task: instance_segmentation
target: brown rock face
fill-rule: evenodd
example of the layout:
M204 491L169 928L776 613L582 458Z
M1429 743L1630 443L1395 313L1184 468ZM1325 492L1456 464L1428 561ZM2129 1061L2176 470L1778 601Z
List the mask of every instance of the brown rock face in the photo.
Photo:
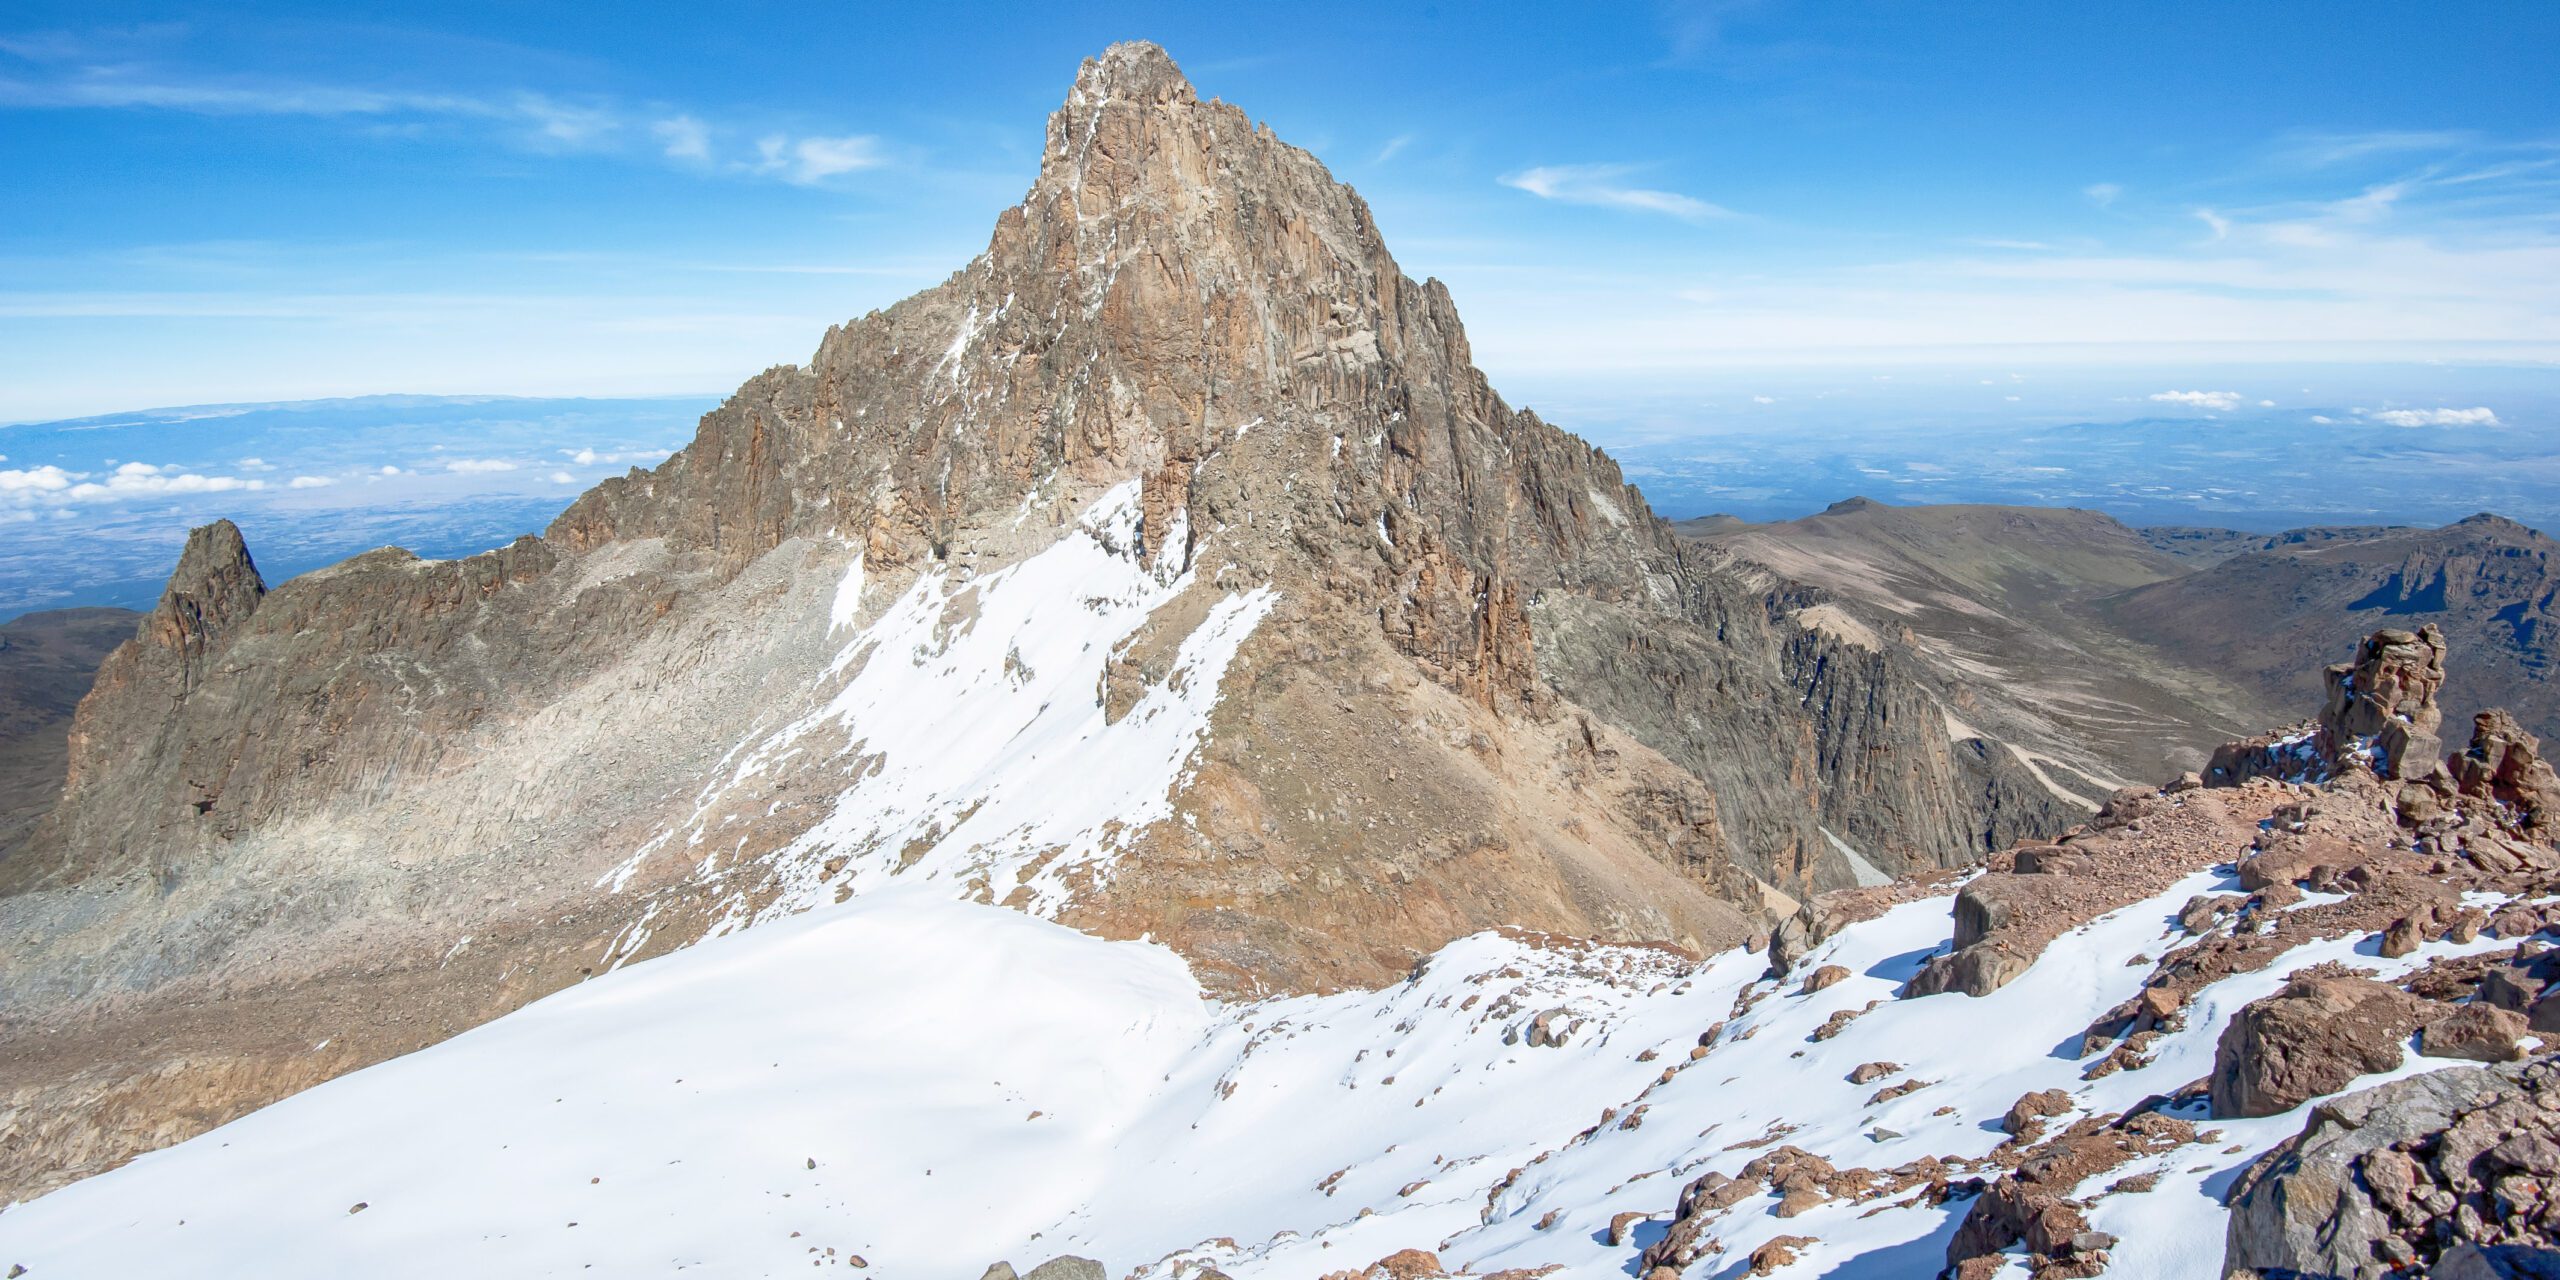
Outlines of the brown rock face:
M2365 1074L2392 1069L2402 1063L2405 1043L2419 1023L2418 1001L2396 989L2367 978L2317 972L2317 967L2296 972L2278 994L2250 1003L2235 1016L2218 1041L2210 1086L2211 1105L2216 1116L2240 1118L2278 1114L2319 1095L2335 1092Z
M2472 739L2465 751L2448 762L2455 785L2460 795L2505 806L2514 812L2517 827L2547 841L2560 826L2560 776L2541 755L2541 742L2522 728L2508 712L2494 709L2476 715Z
M954 892L1034 906L1106 936L1162 938L1229 990L1301 990L1390 981L1449 938L1500 925L1703 948L1738 942L1860 872L1835 839L1887 874L1960 862L2063 825L2060 804L2017 769L1957 748L1905 660L1797 627L1776 585L1677 540L1601 450L1500 399L1475 367L1448 290L1401 274L1360 197L1232 106L1202 100L1159 48L1123 44L1087 64L1048 127L1041 175L975 260L936 288L828 331L807 365L773 367L737 391L665 465L598 485L537 538L457 562L381 550L265 591L229 525L201 532L162 603L80 709L67 792L39 835L40 890L0 899L0 936L41 939L0 956L0 1011L46 1023L112 1003L99 1052L149 1071L148 1017L210 997L272 997L275 1024L381 1055L416 1047L389 993L403 975L431 974L441 1023L468 1025L608 966L698 939L715 921L856 892L890 874L947 877ZM1149 611L1043 671L1000 646L982 685L1076 677L1045 703L1126 727L1185 691L1216 694L1195 747L1145 795L1170 813L1106 819L1022 854L1032 872L969 875L1010 834L970 830L967 817L1018 779L961 778L908 828L850 831L829 821L875 808L867 780L903 762L823 710L904 658L857 647L903 601L942 653L975 634L1001 574L1036 554L1085 545ZM1268 605L1215 666L1186 658L1248 596ZM49 1088L68 1050L36 1063L0 1047L0 1083ZM1075 630L1111 602L1087 597L1007 627ZM753 771L733 763L789 727L816 722L811 741ZM1029 881L1069 846L1107 853L1041 884ZM673 853L717 826L718 860ZM1090 517L1125 492L1126 527Z

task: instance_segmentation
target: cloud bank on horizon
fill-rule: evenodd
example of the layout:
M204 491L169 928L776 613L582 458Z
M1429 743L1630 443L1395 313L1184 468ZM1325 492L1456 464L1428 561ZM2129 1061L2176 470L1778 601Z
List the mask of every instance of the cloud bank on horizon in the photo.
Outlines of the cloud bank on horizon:
M1495 377L1607 371L1666 380L1739 365L1939 359L1998 348L2021 360L2550 359L2560 354L2560 103L2537 56L2560 40L2560 9L2503 2L2448 15L2361 0L2304 25L2277 4L2168 4L2133 16L2050 9L1919 14L1893 5L1696 2L1600 13L1388 13L1367 5L1273 31L1168 2L1095 19L1033 6L961 28L933 11L827 21L650 3L608 32L532 11L457 18L441 7L395 4L368 23L253 2L214 14L149 3L103 23L89 7L35 0L0 21L0 135L16 179L0 195L0 422L166 403L411 391L630 394L717 390L806 351L825 326L928 285L969 256L1037 169L1042 127L1081 58L1132 34L1164 42L1206 93L1241 103L1361 187L1408 270L1449 280Z

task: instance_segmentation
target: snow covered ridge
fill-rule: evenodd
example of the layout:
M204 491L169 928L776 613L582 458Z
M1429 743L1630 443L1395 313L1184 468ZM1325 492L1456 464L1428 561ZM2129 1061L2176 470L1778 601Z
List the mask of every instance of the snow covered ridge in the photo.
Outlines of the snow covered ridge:
M2514 948L2515 941L2457 929L2401 948L2364 935L2316 941L2201 988L2148 1045L2145 1067L2092 1073L2082 1033L2143 991L2150 957L2238 925L2188 906L2238 882L2216 866L2057 937L2025 971L1987 996L1893 997L1948 938L1949 895L1927 896L1843 929L1771 982L1760 954L1708 957L1500 933L1458 940L1388 990L1232 1004L1209 1002L1176 956L1152 944L1107 941L903 881L603 977L418 1053L333 1081L191 1141L0 1214L0 1265L25 1265L30 1279L165 1273L269 1276L773 1275L811 1265L895 1277L973 1277L994 1260L1099 1257L1119 1276L1310 1280L1418 1248L1449 1270L1624 1276L1665 1239L1684 1187L1725 1174L1742 1192L1689 1220L1698 1276L1901 1277L1936 1274L1971 1203L1964 1177L1993 1177L2013 1103L2051 1090L2046 1127L2134 1109L2208 1073L2232 1015L2313 963L2344 960L2393 980L2440 959ZM2308 1105L2263 1118L2218 1121L2173 1104L2160 1116L2194 1132L2139 1152L2075 1189L2123 1277L2219 1276L2228 1187L2262 1151L2301 1128ZM2347 1088L2451 1064L2414 1055Z
M1278 599L1268 586L1220 595L1180 645L1169 674L1116 717L1096 698L1108 660L1162 608L1196 587L1197 576L1178 554L1145 555L1149 543L1179 549L1187 539L1180 512L1166 531L1142 529L1139 480L1111 488L1052 546L1018 563L974 577L927 571L849 637L813 694L814 709L776 730L738 744L697 798L692 820L640 850L601 883L618 893L654 858L694 859L691 889L708 886L723 905L708 931L711 937L905 879L944 883L953 892L1053 916L1080 886L1108 877L1111 858L1147 827L1170 817L1233 657ZM774 853L750 850L761 817L814 802L822 810ZM859 559L833 597L830 630L856 628L866 586ZM649 935L646 918L614 946L618 958L634 954Z

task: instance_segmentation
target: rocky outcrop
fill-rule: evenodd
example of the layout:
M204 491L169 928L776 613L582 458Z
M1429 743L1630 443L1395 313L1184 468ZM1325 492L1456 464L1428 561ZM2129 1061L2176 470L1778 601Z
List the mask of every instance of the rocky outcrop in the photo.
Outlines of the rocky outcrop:
M2229 1275L2264 1277L2315 1275L2361 1280L2411 1274L2450 1274L2458 1252L2466 1265L2480 1265L2478 1250L2549 1250L2560 1243L2560 1204L2548 1191L2560 1174L2560 1063L2546 1056L2524 1064L2447 1069L2364 1090L2314 1106L2301 1132L2253 1163L2232 1189L2224 1266Z
M2314 967L2293 974L2279 993L2251 1003L2236 1014L2217 1043L2209 1094L2215 1116L2239 1118L2273 1115L2342 1088L2363 1075L2393 1069L2404 1060L2404 1046L2421 1021L2419 1002L2401 991L2371 979Z
M2448 762L2455 789L2463 797L2496 805L2512 815L2513 825L2547 841L2560 826L2560 776L2540 753L2541 743L2504 710L2492 709L2476 715L2471 741L2464 751Z
M2446 643L2431 623L2414 632L2385 628L2365 638L2351 662L2331 664L2323 671L2326 699L2317 721L2303 727L2224 745L2202 775L2216 785L2232 785L2255 777L2298 782L2328 777L2345 767L2363 766L2386 780L2423 777L2437 768L2443 755L2437 694L2444 684Z
M2021 975L2054 938L2113 909L2156 893L2220 850L2246 839L2247 820L2215 793L2196 789L2171 793L2135 787L2113 796L2091 823L2070 833L2059 844L2032 844L2005 851L1957 894L1950 949L1929 959L1903 989L1906 997L1954 992L1983 996Z
M2077 1188L2130 1160L2171 1150L2195 1140L2196 1134L2188 1123L2152 1111L2125 1117L2109 1116L2085 1119L2020 1158L2014 1170L1998 1175L1972 1202L1946 1247L1947 1274L1962 1280L1991 1275L2005 1264L2004 1251L2023 1245L2031 1272L2041 1280L2098 1275L2105 1270L2117 1238L2089 1226L2087 1201L2076 1197Z
M2332 753L2368 763L2377 775L2387 779L2417 776L2433 768L2443 755L2437 694L2444 684L2446 643L2440 631L2431 623L2413 633L2394 629L2377 630L2364 641L2354 661L2329 666L2324 673L2328 697L2319 721Z

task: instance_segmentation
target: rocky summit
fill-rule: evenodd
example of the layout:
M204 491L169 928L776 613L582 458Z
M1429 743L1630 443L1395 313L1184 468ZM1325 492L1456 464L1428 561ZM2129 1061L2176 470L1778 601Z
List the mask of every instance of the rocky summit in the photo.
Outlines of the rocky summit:
M2190 749L2221 695L2035 601L2117 601L2172 581L2173 554L2100 516L1844 504L1793 529L1671 529L1599 449L1499 398L1475 368L1449 291L1402 275L1360 197L1232 106L1200 98L1160 48L1124 43L1085 64L1048 127L1039 177L974 260L935 288L827 332L810 360L750 380L668 462L587 491L541 535L454 562L388 549L272 583L231 523L202 527L64 730L61 796L0 866L0 1259L16 1275L378 1275L860 1272L1046 1280L1437 1280L1442 1277L2532 1275L2560 1239L2550 1037L2560 1036L2560 782L2528 717L2460 702L2467 646L2430 621L2340 635L2297 724L2222 744L2195 770L2117 786L2107 771ZM2177 741L2079 734L2113 707L2152 708ZM1985 690L1983 672L2069 652L2068 678Z
M807 365L772 368L737 391L664 466L601 484L536 537L457 562L386 549L271 585L228 523L192 538L159 605L106 664L71 730L68 781L0 908L0 997L11 1025L0 1082L38 1130L10 1146L0 1186L39 1190L364 1062L409 1050L594 974L744 925L906 881L1176 948L1215 989L1251 994L1377 985L1455 937L1500 925L1708 952L1753 940L1818 892L1954 864L2064 825L2073 810L2009 754L1951 740L1930 691L1897 655L1794 622L1777 589L1677 540L1602 452L1499 397L1475 368L1448 290L1401 274L1359 196L1232 105L1202 100L1159 48L1125 44L1086 64L1048 127L1040 176L976 258L940 286L826 332Z

